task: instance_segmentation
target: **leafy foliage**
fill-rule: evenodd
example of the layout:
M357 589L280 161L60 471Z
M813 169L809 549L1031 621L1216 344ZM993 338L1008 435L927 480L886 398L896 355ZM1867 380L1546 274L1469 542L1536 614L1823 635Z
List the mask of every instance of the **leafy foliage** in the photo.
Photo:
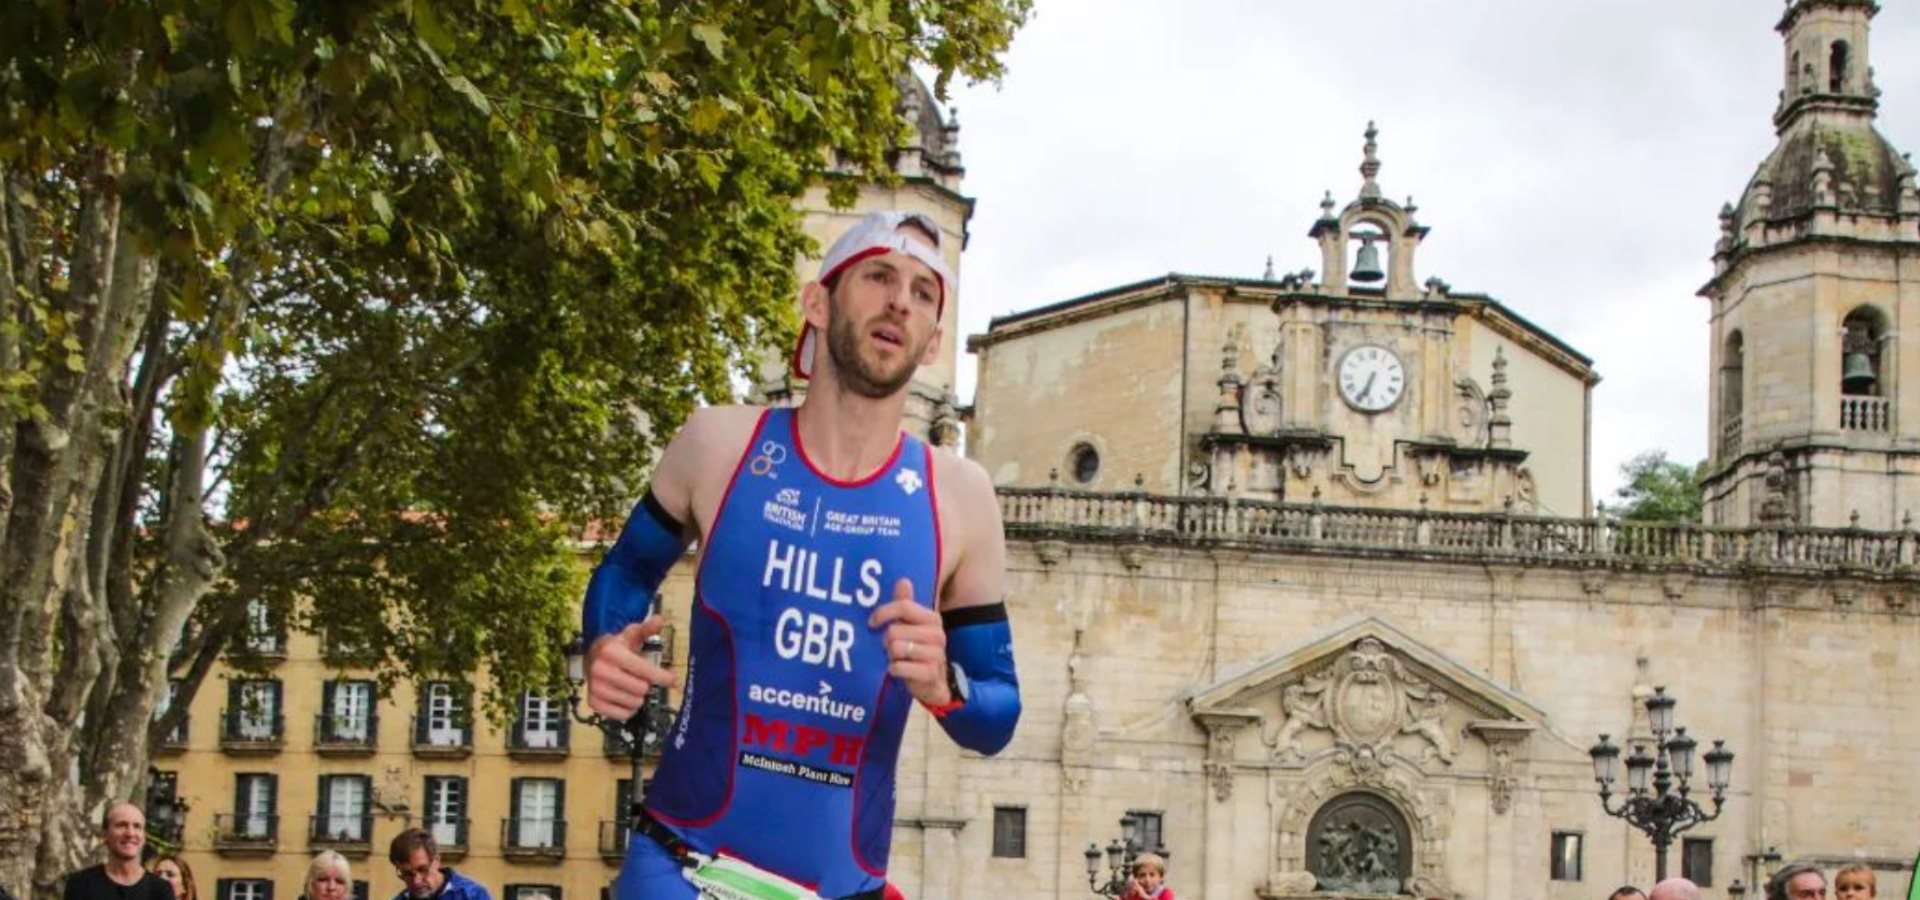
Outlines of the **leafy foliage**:
M1620 519L1653 522L1700 522L1702 505L1700 484L1706 462L1692 467L1670 460L1664 450L1649 450L1638 455L1622 465L1621 470L1628 482L1615 491L1616 506L1611 509Z
M836 163L877 179L902 124L893 113L897 78L911 66L989 80L1031 0L142 0L15 0L0 16L0 485L7 525L0 541L0 643L28 702L67 727L87 708L86 727L54 738L50 759L87 759L90 797L125 796L133 781L106 773L108 731L144 724L157 692L144 676L170 665L187 676L186 700L240 627L246 601L263 597L299 625L375 649L384 677L492 669L499 692L551 678L581 584L571 531L587 519L623 516L659 439L700 403L724 401L763 345L791 335L792 260L807 247L792 200ZM36 710L0 703L0 731ZM0 858L21 848L0 835Z

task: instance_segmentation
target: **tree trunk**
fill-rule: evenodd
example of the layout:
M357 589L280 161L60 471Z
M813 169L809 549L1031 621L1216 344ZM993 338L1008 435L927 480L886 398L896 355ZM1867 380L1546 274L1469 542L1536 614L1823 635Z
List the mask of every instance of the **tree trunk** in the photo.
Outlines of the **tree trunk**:
M102 333L111 332L111 293L119 231L118 180L125 161L116 154L96 153L81 180L71 284L53 311L63 317L81 365L67 365L64 357L43 369L37 396L47 413L21 425L11 459L13 498L0 555L0 641L0 807L21 811L12 828L0 824L0 883L25 886L28 865L34 866L33 893L51 893L53 880L47 865L80 858L68 840L79 805L59 802L74 790L65 777L73 758L77 705L63 702L90 685L95 648L69 645L56 654L50 629L57 615L66 637L86 641L89 617L84 607L74 616L55 611L70 589L85 590L83 545L91 503L91 487L98 477L97 406L88 397L89 368L108 378L104 359L83 352L101 346ZM64 672L84 682L61 681L62 696L53 696L49 679L56 655Z

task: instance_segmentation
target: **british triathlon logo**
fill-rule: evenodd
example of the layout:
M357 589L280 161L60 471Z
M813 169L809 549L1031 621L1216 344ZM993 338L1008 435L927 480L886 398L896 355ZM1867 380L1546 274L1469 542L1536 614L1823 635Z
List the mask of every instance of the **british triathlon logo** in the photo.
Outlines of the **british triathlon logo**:
M773 499L766 501L763 508L763 515L768 522L802 533L807 532L808 514L799 508L802 499L799 489L790 487L779 490Z
M750 459L748 468L752 475L777 479L778 468L787 458L786 448L775 441L766 441L761 445L757 454Z
M912 496L922 485L922 481L918 473L910 469L901 469L894 480L906 494Z

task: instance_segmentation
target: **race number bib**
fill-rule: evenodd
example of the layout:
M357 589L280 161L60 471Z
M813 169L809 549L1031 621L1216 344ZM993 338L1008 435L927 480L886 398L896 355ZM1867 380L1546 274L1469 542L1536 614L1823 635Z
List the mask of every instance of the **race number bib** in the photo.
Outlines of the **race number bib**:
M804 887L736 859L725 857L716 857L697 866L683 870L685 877L699 892L700 897L715 900L821 900L818 895Z

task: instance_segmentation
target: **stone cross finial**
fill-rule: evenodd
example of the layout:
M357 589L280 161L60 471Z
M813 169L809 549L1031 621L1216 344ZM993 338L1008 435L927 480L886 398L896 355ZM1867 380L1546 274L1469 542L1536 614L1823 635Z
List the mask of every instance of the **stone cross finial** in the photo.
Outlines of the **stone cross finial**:
M1238 357L1238 325L1229 334L1222 347L1221 374L1217 383L1220 391L1216 406L1214 432L1223 434L1238 433L1242 430L1238 414L1242 381L1241 376L1236 372Z
M1488 423L1488 446L1492 448L1505 448L1511 446L1511 429L1512 421L1507 409L1512 393L1508 386L1506 371L1508 364L1503 347L1497 347L1491 380L1492 387L1488 395L1489 418Z
M961 165L961 154L959 148L960 125L957 106L949 105L947 120L943 126L947 165L957 166Z
M1374 122L1370 120L1365 134L1364 157L1360 170L1364 180L1361 192L1362 199L1379 199L1382 195L1376 177L1382 167L1377 155L1377 137L1379 132Z

